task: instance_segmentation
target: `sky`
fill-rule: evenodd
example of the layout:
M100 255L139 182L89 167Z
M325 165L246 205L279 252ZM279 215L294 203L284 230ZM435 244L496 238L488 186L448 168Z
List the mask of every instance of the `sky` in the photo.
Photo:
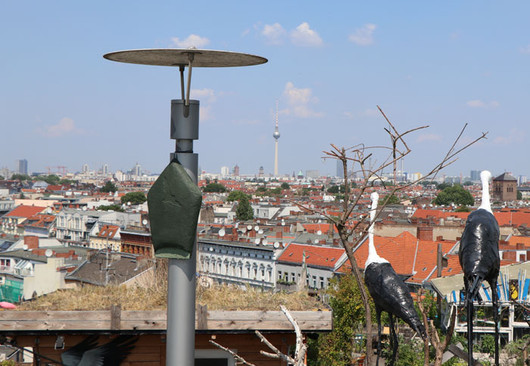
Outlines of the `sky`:
M200 101L200 133L194 147L202 170L219 174L222 166L233 168L237 163L242 174L257 174L261 165L268 174L274 170L274 123L278 102L279 138L279 172L283 174L316 169L322 174L336 174L336 163L322 157L332 144L340 147L388 145L387 123L376 107L380 107L400 132L427 124L429 128L406 135L411 152L404 162L404 171L427 173L445 154L466 123L460 146L487 132L487 137L463 152L457 161L445 170L445 175L469 175L470 170L490 169L494 174L530 175L528 141L528 104L530 97L530 1L354 1L342 2L302 1L133 1L0 1L0 38L2 47L0 61L0 117L1 135L0 166L15 170L17 159L28 159L29 171L53 172L63 165L71 172L81 171L83 163L96 170L107 163L111 171L131 169L137 162L150 173L162 172L176 146L169 136L171 99L181 99L178 68L109 62L102 55L119 50L159 48L196 48L247 53L267 58L269 62L257 66L226 68L193 68L191 98ZM383 161L384 155L374 155L374 162Z

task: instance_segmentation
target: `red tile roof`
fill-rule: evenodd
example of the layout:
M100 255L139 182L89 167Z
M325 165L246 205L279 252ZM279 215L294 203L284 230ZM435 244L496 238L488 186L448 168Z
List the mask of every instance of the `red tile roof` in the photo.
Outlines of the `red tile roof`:
M299 264L303 263L303 253L305 252L307 266L313 266L326 267L332 269L334 268L337 262L345 252L343 248L335 248L301 244L296 244L292 243L287 246L278 259L278 262L283 262Z
M377 253L382 257L389 261L394 269L398 274L411 276L409 282L419 283L427 278L433 271L436 266L437 258L437 251L438 243L442 243L442 253L447 253L457 242L447 240L437 241L419 240L413 235L408 232L404 232L395 237L388 237L374 236L374 242ZM356 250L354 255L360 268L364 268L368 255L368 240L365 240ZM341 272L348 271L351 267L349 263L340 268Z
M47 209L47 207L29 206L28 206L21 205L16 207L11 211L5 215L3 216L7 217L11 217L28 218Z

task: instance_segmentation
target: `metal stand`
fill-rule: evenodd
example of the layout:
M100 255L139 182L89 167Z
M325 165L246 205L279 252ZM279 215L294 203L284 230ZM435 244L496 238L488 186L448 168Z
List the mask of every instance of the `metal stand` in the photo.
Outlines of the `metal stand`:
M198 155L193 153L193 140L198 140L199 102L190 98L192 67L233 67L257 65L266 63L268 59L258 56L241 53L190 48L191 49L152 49L119 51L105 54L104 58L112 61L137 64L179 67L180 77L181 100L173 100L171 108L171 138L176 140L176 150L171 155L171 159L177 158L196 184L198 173ZM167 339L166 350L166 366L194 366L195 326L195 289L196 267L196 249L194 249L190 260L170 259L168 269ZM185 67L188 67L188 79L185 88L184 75Z
M166 365L173 365L194 366L195 334L195 294L196 272L196 250L194 249L190 260L169 259L168 268L167 328L166 359ZM199 101L191 100L187 106L185 100L171 100L171 124L170 137L176 140L175 153L170 155L170 161L176 158L187 171L193 181L197 184L198 162L198 154L193 153L193 140L198 140L199 116Z

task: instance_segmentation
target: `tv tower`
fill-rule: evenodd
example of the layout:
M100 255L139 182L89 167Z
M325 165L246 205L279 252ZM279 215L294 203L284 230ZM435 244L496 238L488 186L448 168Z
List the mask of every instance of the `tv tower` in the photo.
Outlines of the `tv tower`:
M277 177L278 175L278 141L280 137L280 135L278 127L278 99L276 102L276 111L275 126L275 130L273 134L273 136L275 140L275 151L274 170L274 176Z

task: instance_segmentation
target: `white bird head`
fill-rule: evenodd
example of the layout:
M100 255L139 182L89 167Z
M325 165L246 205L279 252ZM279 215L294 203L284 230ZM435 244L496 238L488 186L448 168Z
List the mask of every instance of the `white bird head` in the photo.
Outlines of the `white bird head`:
M485 170L480 173L480 177L482 182L489 182L491 180L492 176L491 172L487 170Z

